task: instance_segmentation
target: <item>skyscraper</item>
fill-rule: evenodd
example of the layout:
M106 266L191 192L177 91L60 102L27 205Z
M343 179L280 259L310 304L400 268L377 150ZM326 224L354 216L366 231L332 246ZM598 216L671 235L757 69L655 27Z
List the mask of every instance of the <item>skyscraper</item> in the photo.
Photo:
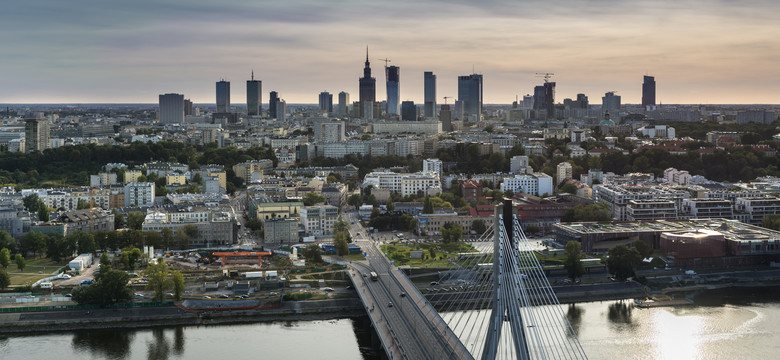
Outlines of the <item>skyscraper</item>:
M286 120L286 104L285 100L279 98L276 102L276 112L275 110L277 120L282 122Z
M444 104L441 107L439 115L442 126L442 131L449 132L453 131L452 122L452 113L450 109L450 105Z
M337 115L342 116L346 116L348 113L349 104L350 100L349 95L350 94L343 91L338 94L338 102L339 100L337 111Z
M409 121L417 121L417 107L413 101L403 101L401 107L402 116L402 120Z
M480 118L482 110L483 88L483 76L480 74L470 74L472 75L460 76L458 78L458 100L463 101L464 111L464 117L476 116L477 120Z
M189 115L194 115L193 110L193 104L191 100L189 99L184 99L184 113L185 117Z
M49 148L49 121L43 115L43 113L33 113L25 119L25 145L27 153L39 151L41 152Z
M252 116L257 116L261 115L262 93L262 82L259 80L254 80L254 75L252 70L251 79L247 81L247 115Z
M642 87L642 104L645 109L648 109L648 107L654 107L656 103L656 85L655 80L653 76L644 76L644 81Z
M425 71L424 74L424 117L428 118L435 117L436 107L436 76L430 71Z
M603 98L602 96L602 111L608 111L619 110L621 106L621 97L613 92L607 92Z
M368 47L366 53L366 58L363 77L359 79L359 86L360 116L367 117L372 117L373 111L373 104L376 100L376 82L375 78L371 77L371 72L370 63L368 57Z
M279 100L278 93L275 91L271 91L269 95L269 117L273 119L273 118L277 118L277 111L276 113L277 106L276 106Z
M159 95L159 123L164 124L184 124L185 108L185 102L183 94L168 93Z
M547 111L548 117L555 117L554 108L554 98L556 82L545 82L544 87L544 107Z
M319 106L321 111L325 111L329 113L333 112L333 95L326 91L319 93Z
M230 103L230 82L226 81L223 79L216 83L216 113L226 113L230 112L231 108Z
M399 89L400 71L399 67L395 66L390 66L385 68L386 70L387 103L386 113L390 114L397 115L399 114L398 108L399 104L400 91Z

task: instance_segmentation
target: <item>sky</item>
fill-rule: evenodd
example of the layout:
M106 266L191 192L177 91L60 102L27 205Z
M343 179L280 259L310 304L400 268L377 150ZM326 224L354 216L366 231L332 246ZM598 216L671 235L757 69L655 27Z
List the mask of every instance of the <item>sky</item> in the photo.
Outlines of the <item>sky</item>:
M384 57L400 68L401 100L423 101L423 71L433 71L437 76L437 103L443 103L443 96L457 97L457 76L475 72L484 75L484 102L505 104L530 92L544 80L535 73L553 73L551 81L556 81L556 103L584 92L597 105L606 91L616 91L624 104L641 102L642 75L656 76L658 102L668 104L779 104L780 96L780 0L631 0L522 0L504 1L440 0L326 0L222 0L116 1L94 0L28 0L8 2L0 13L0 103L156 103L159 93L180 93L198 103L215 103L215 82L223 78L231 82L231 103L246 103L246 85L252 71L263 84L263 102L267 104L269 91L275 90L289 103L317 103L320 91L351 93L351 101L358 99L358 78L362 76L366 47L377 84L377 100L385 99Z

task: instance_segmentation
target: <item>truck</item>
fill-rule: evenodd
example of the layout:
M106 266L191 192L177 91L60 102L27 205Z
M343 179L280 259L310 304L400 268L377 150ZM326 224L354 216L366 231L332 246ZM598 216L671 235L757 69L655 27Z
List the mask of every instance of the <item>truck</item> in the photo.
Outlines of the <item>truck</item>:
M376 281L378 280L378 275L377 273L372 271L371 273L370 271L370 274L371 280Z

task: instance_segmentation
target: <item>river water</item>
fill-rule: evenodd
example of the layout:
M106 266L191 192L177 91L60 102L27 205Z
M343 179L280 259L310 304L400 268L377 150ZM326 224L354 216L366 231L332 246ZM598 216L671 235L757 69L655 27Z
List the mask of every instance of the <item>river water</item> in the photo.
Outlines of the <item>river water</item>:
M780 288L743 288L694 294L698 306L668 308L638 309L632 307L630 301L591 302L563 306L589 359L778 359L780 355ZM342 319L326 321L300 321L234 325L196 326L130 330L110 330L0 337L0 360L26 359L214 359L221 360L246 359L378 359L378 350L371 343L370 329L365 319Z

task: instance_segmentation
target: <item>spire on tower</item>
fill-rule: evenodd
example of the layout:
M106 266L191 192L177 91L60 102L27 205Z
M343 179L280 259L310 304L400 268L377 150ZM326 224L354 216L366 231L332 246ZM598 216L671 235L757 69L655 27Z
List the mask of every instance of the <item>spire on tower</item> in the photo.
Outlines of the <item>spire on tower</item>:
M251 75L251 80L254 81L254 77L253 70L252 68Z
M369 59L368 54L368 45L366 48L366 62L370 61L367 59Z

